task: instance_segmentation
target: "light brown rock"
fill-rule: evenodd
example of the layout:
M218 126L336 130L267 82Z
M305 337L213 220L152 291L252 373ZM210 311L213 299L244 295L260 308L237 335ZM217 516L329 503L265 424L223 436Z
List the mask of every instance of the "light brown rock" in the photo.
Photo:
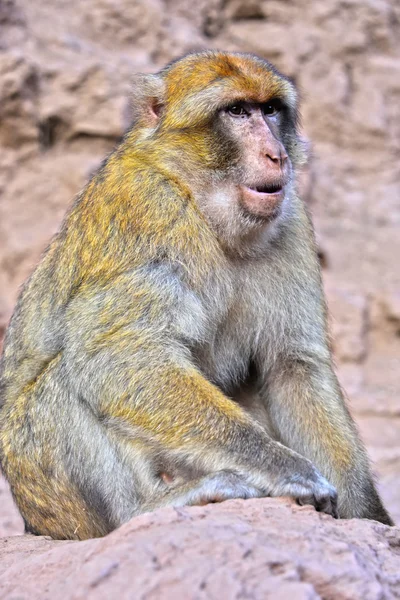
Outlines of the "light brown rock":
M22 519L17 508L12 499L8 484L4 478L0 476L0 538L15 535L22 534L24 530L23 520Z
M328 600L386 600L400 598L400 529L362 520L336 521L307 507L299 507L287 500L265 500L231 501L217 505L178 509L165 509L136 518L105 538L83 542L58 542L28 536L7 538L0 541L0 596L5 599L34 600L83 600L116 598L142 600L192 599L207 600L233 599Z
M359 363L364 360L368 352L367 343L367 337L369 310L367 298L357 292L354 288L328 285L326 288L327 297L330 313L331 332L333 349L336 357L339 362L352 362Z

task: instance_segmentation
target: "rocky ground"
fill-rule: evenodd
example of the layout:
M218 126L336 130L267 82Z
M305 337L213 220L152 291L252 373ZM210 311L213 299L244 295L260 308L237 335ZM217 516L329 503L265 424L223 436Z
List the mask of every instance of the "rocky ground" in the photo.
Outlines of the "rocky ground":
M302 192L312 211L318 237L332 325L332 335L339 376L350 398L350 405L375 466L382 495L394 518L400 522L400 165L400 3L396 0L263 0L145 0L88 0L84 2L57 0L0 0L0 332L4 330L20 286L57 228L67 205L120 137L130 121L130 83L132 72L153 70L186 51L208 47L255 52L268 59L293 78L302 91L303 132L312 141L310 164L301 177ZM23 531L4 482L0 486L0 530L5 536ZM296 567L288 579L303 588L298 598L319 598ZM253 573L270 568L266 549ZM362 573L362 560L379 560L372 554L353 559ZM32 541L33 547L47 553L48 543ZM301 535L300 525L293 521L293 536ZM307 514L313 531L320 520ZM359 526L378 536L373 524ZM122 540L135 525L128 525L120 535ZM9 541L15 552L18 557L18 542ZM347 532L346 525L339 524L340 536ZM378 589L367 598L382 598ZM343 545L343 557L348 556L347 541ZM57 546L54 552L63 553L66 546ZM192 597L214 597L200 592ZM326 581L318 570L318 581ZM242 561L239 551L234 560ZM233 518L231 532L237 527Z
M164 600L175 599L218 600L222 598L242 600L393 600L400 597L400 529L362 520L334 521L331 517L317 513L310 507L299 507L280 498L242 501L238 500L216 505L178 509L165 509L136 518L105 538L80 542L63 542L27 536L0 540L0 597L12 600L107 600L114 597L123 600Z

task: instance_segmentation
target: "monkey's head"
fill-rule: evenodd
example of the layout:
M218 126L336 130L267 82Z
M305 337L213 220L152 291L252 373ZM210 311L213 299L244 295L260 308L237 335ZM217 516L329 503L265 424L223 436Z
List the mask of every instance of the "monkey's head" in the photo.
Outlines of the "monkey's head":
M154 160L185 180L207 216L220 231L230 229L230 235L245 235L251 229L273 222L290 202L293 185L293 168L305 161L304 145L298 135L297 94L294 85L265 60L249 54L204 51L188 55L172 63L156 75L142 75L137 78L134 97L135 123L134 131L142 130L142 139L147 141L147 151Z

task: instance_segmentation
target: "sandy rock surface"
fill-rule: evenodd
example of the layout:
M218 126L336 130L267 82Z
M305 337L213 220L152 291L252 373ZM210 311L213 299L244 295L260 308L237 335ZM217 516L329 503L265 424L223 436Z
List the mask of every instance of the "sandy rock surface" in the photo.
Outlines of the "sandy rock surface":
M154 70L186 51L207 47L256 52L292 76L303 91L303 132L312 141L310 166L302 175L301 188L314 216L331 318L333 344L340 378L379 477L381 494L394 518L400 523L400 48L400 5L398 0L301 0L297 1L233 0L88 0L84 2L57 0L0 0L0 339L10 316L21 284L31 271L52 234L57 230L67 205L119 139L130 122L130 84L132 72ZM226 585L239 597L276 598L398 598L399 536L374 523L336 522L268 500L257 503L234 503L176 513L166 511L134 521L106 539L74 545L21 537L2 542L2 581L7 598L77 597L105 597L115 582L121 597L130 597L129 574L138 573L143 598L157 598L163 582L173 595L189 579L194 598L224 597ZM0 481L0 534L6 536L22 532L22 524L4 481ZM26 594L39 572L43 575L35 596ZM77 568L83 574L78 586L74 583Z
M400 598L400 529L362 520L336 521L329 516L318 514L310 507L299 507L287 500L266 499L262 500L231 501L217 505L179 509L165 509L136 518L105 538L80 542L62 542L28 536L17 536L0 540L0 598L19 600L81 600L118 598L139 600L176 599L220 600L224 598L234 599L313 600L323 599L346 600L386 600Z

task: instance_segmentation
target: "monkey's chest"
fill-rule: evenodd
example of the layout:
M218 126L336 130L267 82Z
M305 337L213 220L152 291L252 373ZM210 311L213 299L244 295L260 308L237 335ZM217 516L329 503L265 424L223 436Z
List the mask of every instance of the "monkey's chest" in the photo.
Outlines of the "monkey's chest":
M274 341L278 339L278 328L274 326L274 311L271 305L271 295L267 266L260 264L254 273L245 267L235 269L229 286L217 295L218 286L215 294L221 301L222 309L217 314L204 303L203 310L204 320L202 330L202 341L190 348L197 365L207 379L222 389L229 396L248 379L250 366L256 361L263 362L267 359L270 336Z
M255 348L257 341L257 334L255 324L248 319L238 316L231 316L222 323L214 327L208 340L193 348L192 352L197 365L208 380L217 385L226 393L231 394L240 384L248 378L249 368L255 353Z

